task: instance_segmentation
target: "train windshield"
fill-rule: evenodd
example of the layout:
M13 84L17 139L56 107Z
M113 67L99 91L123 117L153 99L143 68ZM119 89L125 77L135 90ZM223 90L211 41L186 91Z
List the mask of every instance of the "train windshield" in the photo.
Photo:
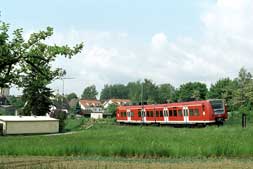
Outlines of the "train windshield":
M224 105L223 100L210 100L210 102L215 114L223 114L224 112Z

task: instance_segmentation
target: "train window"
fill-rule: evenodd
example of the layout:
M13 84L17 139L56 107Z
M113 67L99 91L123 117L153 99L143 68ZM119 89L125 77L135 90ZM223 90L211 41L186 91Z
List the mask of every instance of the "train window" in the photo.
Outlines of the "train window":
M182 116L182 110L178 110L178 116Z
M193 109L189 109L189 112L190 116L193 116Z
M123 112L121 112L121 117L123 117Z
M163 117L163 111L160 111L160 117Z
M177 110L173 110L173 115L176 116L177 116Z
M159 117L159 111L156 111L156 117Z
M169 116L172 116L172 112L173 114L172 110L169 110Z
M123 116L126 117L126 112L123 112Z
M153 111L150 112L150 117L151 117L155 116L153 115Z
M194 117L195 116L199 116L200 114L198 109L194 109L193 112Z
M149 117L149 111L147 111L147 117Z
M141 117L141 111L138 111L138 117Z

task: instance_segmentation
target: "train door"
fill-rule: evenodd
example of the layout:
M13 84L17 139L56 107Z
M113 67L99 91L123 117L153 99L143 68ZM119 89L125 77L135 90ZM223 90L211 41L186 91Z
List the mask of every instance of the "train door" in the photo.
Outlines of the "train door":
M130 109L127 109L127 122L131 122L131 113Z
M189 121L189 110L187 106L184 106L183 109L184 122L186 125Z
M142 122L146 123L146 113L145 109L142 109L141 112Z
M163 112L164 118L164 122L167 123L169 122L168 112L168 108L164 108Z

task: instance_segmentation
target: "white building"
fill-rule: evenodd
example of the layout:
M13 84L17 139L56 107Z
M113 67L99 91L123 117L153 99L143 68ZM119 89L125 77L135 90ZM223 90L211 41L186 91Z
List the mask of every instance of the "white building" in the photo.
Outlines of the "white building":
M125 99L110 99L106 101L103 103L103 106L105 109L109 107L108 106L111 104L114 104L119 106L128 104L132 101L131 100Z
M99 113L103 113L103 110L101 102L97 100L88 100L82 99L84 100L80 100L79 102L81 109L81 110L85 111L89 111Z
M0 116L0 134L4 135L15 134L33 134L52 133L58 133L59 131L59 120L57 119L51 118L47 116Z
M102 119L103 117L103 113L94 113L96 112L90 114L90 118L97 119Z

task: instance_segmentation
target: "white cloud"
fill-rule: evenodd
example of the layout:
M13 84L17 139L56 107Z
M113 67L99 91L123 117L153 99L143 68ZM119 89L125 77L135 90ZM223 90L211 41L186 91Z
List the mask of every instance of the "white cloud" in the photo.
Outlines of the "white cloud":
M150 41L142 44L136 44L133 37L129 34L125 32L93 32L74 29L68 32L56 32L53 37L48 41L51 43L75 45L73 44L83 41L85 45L83 52L74 57L70 60L61 58L57 59L54 65L56 67L62 67L67 70L67 76L76 78L71 80L66 80L65 84L66 94L73 91L80 94L87 85L95 84L100 90L107 83L126 83L130 81L140 80L144 78L149 78L153 80L157 83L171 83L176 86L188 81L201 81L209 84L214 82L220 78L228 76L234 77L243 65L252 72L253 68L251 61L253 57L253 1L249 0L218 0L217 3L210 7L200 16L203 28L200 39L195 39L190 37L180 37L173 41L168 40L169 35L162 32L153 34L155 35L149 37ZM62 90L62 84L59 80L52 85L55 90Z
M155 34L152 38L152 47L155 49L160 49L164 47L168 44L167 36L163 33L159 33Z

